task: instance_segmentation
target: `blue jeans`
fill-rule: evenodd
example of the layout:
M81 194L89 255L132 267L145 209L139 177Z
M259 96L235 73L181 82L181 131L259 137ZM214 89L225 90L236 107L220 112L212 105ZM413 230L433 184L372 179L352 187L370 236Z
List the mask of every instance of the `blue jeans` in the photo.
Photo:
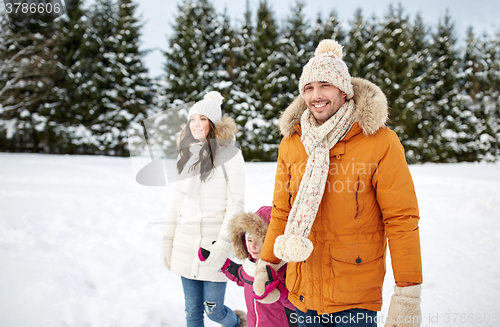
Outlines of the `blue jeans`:
M239 325L240 321L233 311L224 305L225 292L226 288L226 282L215 282L194 280L181 277L184 291L187 327L204 327L204 310L208 318L226 327L235 327Z
M309 310L305 313L297 309L296 311L297 315L296 319L299 327L325 327L329 326L334 327L377 327L377 312L364 309L351 309L339 312L328 314L318 315L316 311Z

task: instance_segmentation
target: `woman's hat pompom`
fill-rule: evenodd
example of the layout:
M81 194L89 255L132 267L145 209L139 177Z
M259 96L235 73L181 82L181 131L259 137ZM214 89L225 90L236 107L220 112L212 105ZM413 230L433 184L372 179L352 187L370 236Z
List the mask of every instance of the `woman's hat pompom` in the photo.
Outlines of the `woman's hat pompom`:
M224 98L219 92L215 91L210 91L204 96L204 100L212 99L217 101L218 104L221 105L224 99Z

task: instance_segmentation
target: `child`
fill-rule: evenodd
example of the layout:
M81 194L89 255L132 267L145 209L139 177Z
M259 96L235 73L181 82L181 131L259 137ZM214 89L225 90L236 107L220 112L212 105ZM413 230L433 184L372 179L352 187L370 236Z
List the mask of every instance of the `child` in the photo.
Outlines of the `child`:
M244 291L247 308L247 323L249 327L263 327L268 326L283 327L296 326L296 324L288 323L293 320L290 315L295 312L295 307L291 304L287 298L288 293L285 286L286 263L279 265L276 273L270 266L267 269L270 282L264 295L277 294L270 302L265 296L258 297L253 292L253 281L261 249L269 224L272 207L268 206L264 206L254 213L241 213L234 216L230 223L229 229L232 247L236 257L244 262L239 265L228 258L221 269L229 279L244 287ZM204 261L211 253L205 249L200 248L199 254L200 260Z

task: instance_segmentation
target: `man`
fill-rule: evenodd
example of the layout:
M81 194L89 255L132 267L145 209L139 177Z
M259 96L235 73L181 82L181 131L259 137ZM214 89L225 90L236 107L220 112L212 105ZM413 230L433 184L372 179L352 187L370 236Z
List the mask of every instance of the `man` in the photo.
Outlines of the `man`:
M418 222L419 214L413 182L405 159L404 150L396 134L385 126L388 116L387 100L380 88L365 80L351 77L342 58L342 47L334 40L323 40L316 50L316 54L305 66L299 82L300 95L283 113L280 122L280 130L284 137L279 149L271 223L261 253L261 259L255 276L254 291L257 296L266 296L263 301L271 302L280 296L278 289L272 290L270 267L275 269L282 260L288 262L286 282L289 300L297 307L296 320L300 326L376 326L379 319L384 319L388 326L421 326L420 295L422 276ZM382 288L385 272L386 239L388 240L396 286L387 317L375 317L382 305Z

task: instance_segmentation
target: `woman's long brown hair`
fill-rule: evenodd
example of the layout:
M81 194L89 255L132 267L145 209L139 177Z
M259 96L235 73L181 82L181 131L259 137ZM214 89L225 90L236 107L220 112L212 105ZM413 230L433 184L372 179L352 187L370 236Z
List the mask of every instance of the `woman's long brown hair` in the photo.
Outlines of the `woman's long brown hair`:
M214 159L217 148L217 145L215 133L215 125L209 120L210 129L199 153L199 159L188 169L193 171L199 163L201 172L200 179L204 182L208 177L214 167ZM193 137L190 128L190 120L181 134L181 138L178 149L180 154L180 158L177 162L177 170L180 175L184 167L191 156L190 147L193 143L200 142Z

